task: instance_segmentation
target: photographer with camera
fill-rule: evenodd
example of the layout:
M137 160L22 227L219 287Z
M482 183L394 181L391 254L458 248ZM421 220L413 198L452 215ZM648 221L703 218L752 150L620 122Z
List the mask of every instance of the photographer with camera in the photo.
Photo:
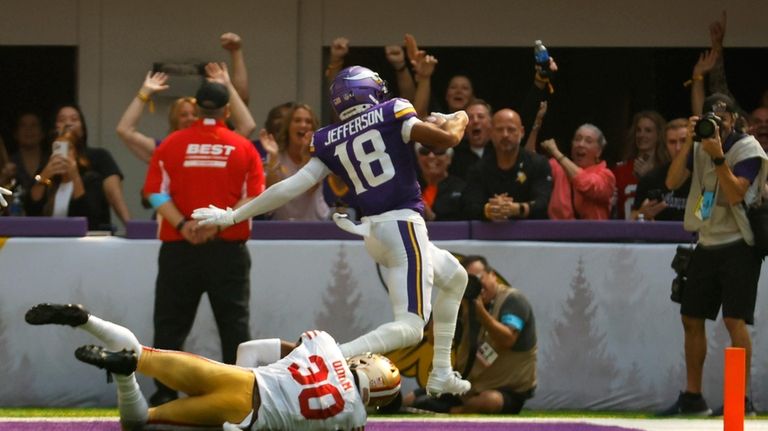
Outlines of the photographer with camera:
M534 314L531 305L519 290L502 284L494 271L489 266L484 256L465 256L461 263L470 274L459 314L459 322L456 333L458 348L456 356L456 369L472 383L472 389L462 396L444 395L437 399L428 397L422 388L404 397L403 404L425 410L455 414L468 413L507 414L518 414L527 400L533 396L537 381L536 377L537 343Z
M682 322L684 330L687 385L675 404L659 414L667 415L686 414L706 415L711 412L702 395L702 376L707 347L705 319L715 320L722 304L724 322L733 346L746 349L747 382L750 376L751 342L747 326L753 324L761 257L754 248L754 236L744 208L758 201L768 173L768 158L756 139L735 127L738 117L733 100L724 94L715 93L705 99L702 118L691 117L688 125L689 137L672 162L666 180L666 186L672 190L678 189L690 176L691 182L684 218L685 230L698 232L698 240L686 272L687 279L680 294ZM754 413L754 407L747 397L745 404L747 414Z

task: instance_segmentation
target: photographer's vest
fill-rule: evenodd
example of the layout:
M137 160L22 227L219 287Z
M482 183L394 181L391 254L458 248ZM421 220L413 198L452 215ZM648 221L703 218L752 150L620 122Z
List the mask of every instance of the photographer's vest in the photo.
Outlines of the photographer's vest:
M691 186L687 201L684 222L684 228L689 231L697 231L699 235L699 244L706 245L714 245L727 244L743 239L749 245L754 245L754 237L742 203L731 205L721 191L714 165L709 154L702 150L700 142L693 142L693 170L691 174ZM748 189L743 200L749 205L757 200L765 183L768 170L768 158L760 145L752 135L744 135L725 154L725 163L732 169L735 164L746 159L758 157L762 159L762 163L759 173ZM702 220L695 215L696 206L704 191L715 191L714 202L710 216L707 220Z
M474 394L491 389L506 388L518 393L524 393L536 387L536 360L537 350L536 346L527 351L514 351L497 346L482 325L476 339L476 346L480 346L486 342L491 345L498 355L497 359L489 366L485 366L477 357L473 362L472 369L466 377L472 384L469 394ZM470 342L470 335L466 309L461 317L464 323L465 332L462 336L456 355L456 370L463 370L468 362L470 351L474 351ZM498 322L501 308L509 295L523 295L518 290L500 284L490 313Z

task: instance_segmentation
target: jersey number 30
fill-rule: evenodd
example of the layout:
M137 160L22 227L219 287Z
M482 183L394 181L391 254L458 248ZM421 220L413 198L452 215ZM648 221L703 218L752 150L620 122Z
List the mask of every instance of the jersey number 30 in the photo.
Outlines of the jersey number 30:
M328 368L322 357L315 355L309 356L309 361L317 367L316 372L310 368L304 370L300 370L299 365L294 363L288 368L294 380L300 385L304 387L299 394L299 402L301 415L307 419L320 420L335 416L343 410L345 402L339 390L327 380L329 372ZM321 398L330 396L333 400L333 404L327 407L323 407ZM312 408L309 401L313 399L317 399L319 408Z
M386 152L386 146L382 137L378 130L373 129L365 132L354 138L351 143L354 163L347 148L349 141L343 142L335 147L334 155L338 157L354 186L357 195L361 194L369 189L381 185L394 177L395 171L390 157ZM373 150L368 152L364 147L364 142L371 142ZM378 164L381 169L380 173L374 175L373 164ZM357 164L368 187L364 183L358 175L355 164Z

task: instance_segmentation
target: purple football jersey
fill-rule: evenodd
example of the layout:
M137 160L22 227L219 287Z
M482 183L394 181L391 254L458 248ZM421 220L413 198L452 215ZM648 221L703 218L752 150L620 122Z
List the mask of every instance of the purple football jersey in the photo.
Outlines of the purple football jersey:
M409 101L397 98L377 105L341 123L325 127L315 132L312 144L313 156L318 158L335 174L344 180L347 185L357 196L357 203L364 217L400 209L411 209L423 214L423 205L420 188L418 184L413 146L403 138L403 126L405 121L416 116L415 110Z

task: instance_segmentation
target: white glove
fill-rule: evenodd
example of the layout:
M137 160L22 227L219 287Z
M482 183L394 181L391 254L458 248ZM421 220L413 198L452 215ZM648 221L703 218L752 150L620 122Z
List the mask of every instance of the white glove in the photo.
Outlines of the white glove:
M193 219L198 220L198 225L207 225L230 226L234 224L234 211L230 208L222 209L210 204L208 208L201 208L195 209L191 215Z
M10 196L14 193L13 192L9 190L2 187L0 187L0 207L5 207L9 204L8 203L4 197L3 196L3 195Z

